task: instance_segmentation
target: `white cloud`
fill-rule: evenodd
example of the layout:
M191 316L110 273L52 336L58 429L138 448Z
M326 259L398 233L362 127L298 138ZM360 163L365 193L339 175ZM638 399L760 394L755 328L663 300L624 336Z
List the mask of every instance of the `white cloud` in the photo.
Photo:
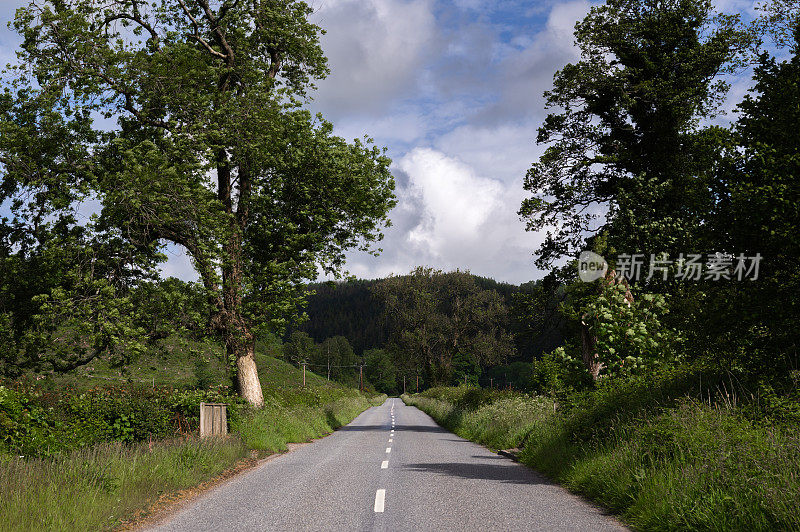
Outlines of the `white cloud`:
M320 83L320 89L315 97L317 106L327 114L334 116L386 109L391 102L412 90L417 82L419 70L430 55L438 53L435 44L437 28L432 9L432 0L327 0L319 6L312 19L328 32L322 39L322 45L331 66L331 75Z
M474 273L511 281L521 282L540 276L533 267L531 256L541 239L537 234L526 233L516 214L522 197L521 178L507 183L481 175L465 162L431 148L416 148L396 162L396 173L402 173L407 184L398 191L400 203L392 217L396 225L388 231L381 260L376 261L363 254L354 254L349 261L350 272L363 277L378 277L394 273L404 273L419 265L428 265L447 270L456 268L469 269Z
M589 2L582 0L574 0L555 5L550 12L544 27L524 48L509 47L502 53L503 59L499 68L500 76L497 86L501 95L496 104L488 107L477 117L478 121L488 124L501 124L508 121L518 121L524 118L540 122L544 115L544 92L552 87L553 76L555 72L567 64L578 59L578 48L574 45L573 30L575 23L583 18L590 8ZM521 39L516 42L524 45L527 39Z
M398 166L409 175L409 186L406 193L418 199L424 209L423 221L408 234L409 241L440 258L448 251L460 248L480 238L481 232L491 213L499 207L499 199L502 193L502 186L499 182L477 176L468 166L431 149L417 148L400 160Z
M435 139L434 146L438 149L467 163L481 175L488 176L509 183L522 177L527 169L543 150L535 144L538 122L531 121L523 124L506 123L495 126L463 125Z

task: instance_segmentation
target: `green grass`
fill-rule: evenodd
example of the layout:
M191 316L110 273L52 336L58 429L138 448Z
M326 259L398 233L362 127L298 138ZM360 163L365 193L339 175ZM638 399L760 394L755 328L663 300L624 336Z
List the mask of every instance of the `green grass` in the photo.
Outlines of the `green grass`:
M263 409L243 412L231 421L232 437L222 440L179 439L155 442L151 450L147 443L131 444L107 443L56 455L51 458L24 458L0 455L0 530L90 530L113 529L126 520L148 509L161 495L192 487L219 475L255 450L260 456L285 450L288 443L303 442L320 437L349 422L369 406L383 402L386 396L372 396L327 380L311 373L306 374L306 386L302 387L302 372L291 365L261 353L257 360L266 404ZM173 384L190 380L187 374L179 374ZM172 357L170 363L179 364L178 357Z
M800 530L800 430L796 423L781 423L744 415L748 410L729 401L702 401L692 396L691 375L684 372L601 388L563 402L554 414L552 400L507 392L491 392L463 387L434 389L402 399L429 413L438 423L462 436L494 448L522 447L521 461L613 511L638 530Z
M124 519L144 509L162 494L191 487L217 476L249 453L240 439L219 440L160 442L150 452L147 444L127 445L117 443L103 444L54 459L35 459L7 458L0 465L0 530L7 531L72 530L97 530L114 528Z

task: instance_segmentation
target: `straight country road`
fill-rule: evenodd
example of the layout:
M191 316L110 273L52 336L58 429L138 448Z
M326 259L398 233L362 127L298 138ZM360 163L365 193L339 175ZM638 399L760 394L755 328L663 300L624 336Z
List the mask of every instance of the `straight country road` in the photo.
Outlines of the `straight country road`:
M531 470L439 427L429 416L397 399L388 399L383 405L366 410L351 423L327 437L269 461L202 495L160 524L155 530L189 532L209 530L254 531L348 530L367 531L456 530L597 531L626 530L619 522Z

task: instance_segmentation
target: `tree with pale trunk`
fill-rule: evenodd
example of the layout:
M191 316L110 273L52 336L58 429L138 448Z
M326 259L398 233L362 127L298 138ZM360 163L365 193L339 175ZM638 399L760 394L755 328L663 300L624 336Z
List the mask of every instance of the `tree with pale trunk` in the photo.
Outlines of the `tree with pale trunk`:
M154 257L169 243L185 248L202 283L210 308L209 325L222 339L233 366L238 393L253 405L264 404L254 356L255 334L283 326L303 296L302 283L324 272L341 275L346 250L358 248L374 252L395 201L388 157L369 140L348 142L332 134L332 125L305 109L315 82L329 72L319 41L322 30L308 20L312 10L305 2L290 0L156 0L35 0L17 12L14 28L25 38L12 71L16 79L7 87L0 121L15 142L0 143L3 180L12 190L85 185L102 205L96 227L127 241L134 252ZM54 153L54 157L41 157L36 149Z

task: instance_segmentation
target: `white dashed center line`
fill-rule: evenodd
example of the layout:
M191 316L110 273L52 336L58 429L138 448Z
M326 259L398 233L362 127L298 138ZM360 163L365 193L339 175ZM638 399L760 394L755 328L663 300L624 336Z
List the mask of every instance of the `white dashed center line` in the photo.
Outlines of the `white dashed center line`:
M393 442L393 439L391 438L389 438L388 442L391 443Z
M386 453L390 453L391 451L391 447L387 447L386 449Z
M382 461L381 468L382 469L387 469L388 467L388 460L384 460L386 461Z
M386 489L378 489L376 493L374 507L374 512L379 513L384 512L384 508Z

